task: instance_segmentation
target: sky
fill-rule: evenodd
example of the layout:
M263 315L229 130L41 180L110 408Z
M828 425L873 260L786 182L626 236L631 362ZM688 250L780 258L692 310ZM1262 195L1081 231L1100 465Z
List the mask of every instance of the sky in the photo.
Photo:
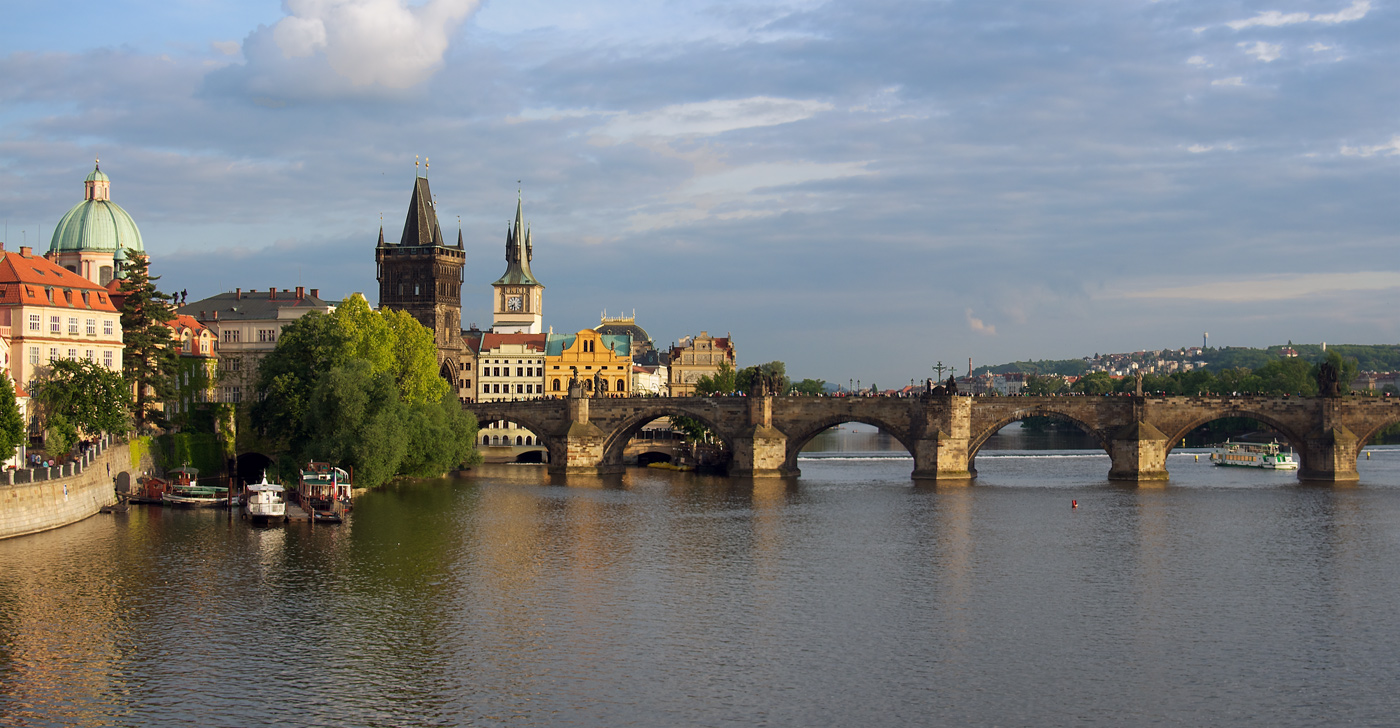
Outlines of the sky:
M930 376L934 363L985 364L1198 345L1207 331L1212 346L1400 341L1400 0L740 0L74 0L0 0L0 217L8 250L26 243L46 251L54 224L82 197L82 180L99 156L116 201L135 218L163 290L187 290L191 301L227 289L308 286L335 300L356 291L377 299L373 250L381 223L390 239L401 233L419 157L424 158L444 231L467 241L462 321L490 325L491 284L504 270L505 231L520 195L534 236L534 271L545 285L545 324L562 333L598 325L601 314L633 314L661 347L698 332L733 336L740 366L782 359L790 375L892 387Z

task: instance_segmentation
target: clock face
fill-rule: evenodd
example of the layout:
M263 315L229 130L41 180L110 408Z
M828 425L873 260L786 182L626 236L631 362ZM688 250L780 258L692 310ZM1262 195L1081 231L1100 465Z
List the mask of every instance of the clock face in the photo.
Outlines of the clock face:
M522 296L508 296L506 300L506 307L508 311L517 312L522 310L523 307Z

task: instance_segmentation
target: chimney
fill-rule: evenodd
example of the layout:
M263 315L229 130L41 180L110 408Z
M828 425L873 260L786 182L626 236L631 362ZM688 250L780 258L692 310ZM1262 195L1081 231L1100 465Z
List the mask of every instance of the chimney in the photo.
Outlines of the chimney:
M205 310L201 310L199 316L199 320L202 322L206 320L207 318L207 314Z
M277 290L275 286L269 288L269 300L276 300L277 296Z
M216 309L213 314L213 319L216 323L217 322L219 318L219 313Z
M21 255L26 258L31 257L32 253L32 247L28 246L21 246L20 251Z
M241 288L236 288L235 292L236 298L236 300L241 300L241 292L242 294Z
M319 289L313 287L310 291L310 296L313 298L319 298Z
M299 300L304 298L304 287L298 285L295 290L296 294L296 298Z

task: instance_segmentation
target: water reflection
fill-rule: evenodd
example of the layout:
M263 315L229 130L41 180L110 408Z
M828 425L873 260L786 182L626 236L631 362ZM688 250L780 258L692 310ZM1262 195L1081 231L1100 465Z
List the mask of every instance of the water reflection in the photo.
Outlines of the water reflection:
M1388 722L1393 715L1400 629L1388 616L1400 595L1400 448L1363 460L1359 486L1299 486L1291 475L1219 468L1173 453L1170 484L1152 490L1106 483L1107 456L1089 451L997 451L982 459L974 485L911 484L906 459L832 457L804 463L802 479L734 479L646 469L560 486L538 466L495 466L463 478L401 485L365 495L344 526L253 526L226 513L135 509L126 516L99 516L59 531L0 542L0 724L72 725L307 724L344 725L753 725L829 725L1146 723L1303 725Z

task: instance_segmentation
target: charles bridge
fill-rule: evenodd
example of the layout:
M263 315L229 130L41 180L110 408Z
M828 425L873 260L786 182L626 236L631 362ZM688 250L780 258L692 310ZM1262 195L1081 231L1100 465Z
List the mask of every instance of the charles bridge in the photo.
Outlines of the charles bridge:
M549 472L597 474L622 470L626 444L646 424L662 417L683 416L703 422L732 452L730 474L755 477L799 475L798 454L808 441L829 427L853 421L875 426L900 442L914 457L913 479L964 480L976 477L975 458L982 445L1002 427L1031 415L1071 422L1090 434L1111 457L1109 479L1132 481L1167 480L1166 457L1189 432L1205 423L1226 417L1249 417L1276 429L1300 457L1299 479L1311 481L1344 482L1357 480L1356 461L1362 446L1381 429L1400 420L1400 400L1349 395L1336 397L1204 396L1027 396L999 397L936 395L913 398L772 396L590 399L576 387L567 398L465 404L480 422L508 421L534 432L549 454Z

